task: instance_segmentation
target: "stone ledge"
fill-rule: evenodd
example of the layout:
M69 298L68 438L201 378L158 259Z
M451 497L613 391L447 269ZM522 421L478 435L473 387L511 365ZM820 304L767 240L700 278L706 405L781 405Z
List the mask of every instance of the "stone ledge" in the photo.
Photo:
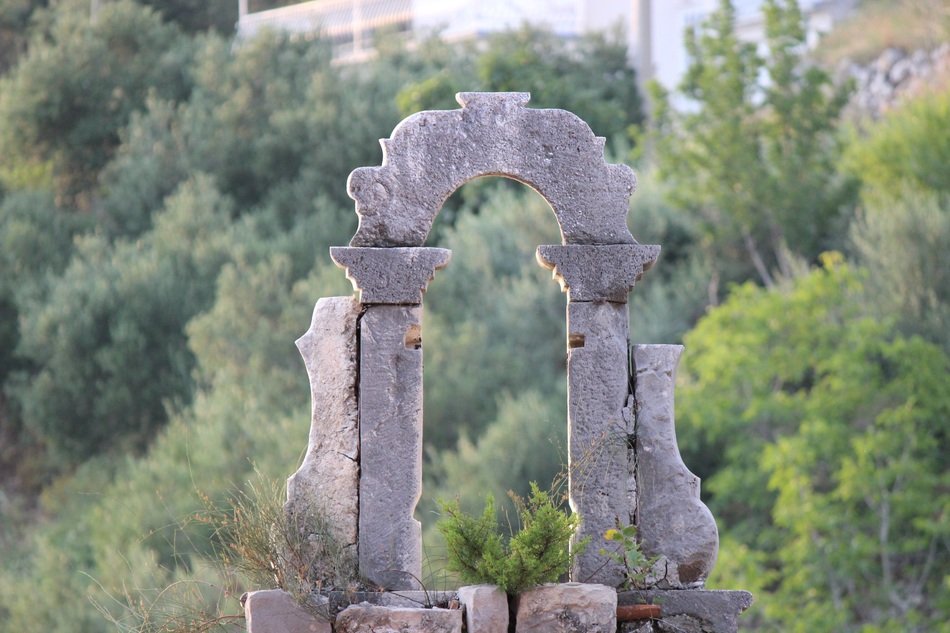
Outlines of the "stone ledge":
M387 607L377 606L366 603L349 606L338 615L334 627L335 633L462 633L462 611L458 609Z
M322 615L323 608L318 606L323 599L315 597L313 612L299 605L290 594L280 589L248 592L242 599L248 633L332 633L329 614Z
M651 604L661 605L662 617L657 623L659 630L664 631L662 622L670 618L684 620L683 616L694 621L691 628L683 629L692 633L735 633L738 629L738 616L753 603L752 594L746 591L715 590L637 590L618 593L618 605ZM625 626L625 630L646 633L652 630L639 623L632 628Z
M615 633L617 629L616 611L617 607L617 594L614 588L599 584L561 583L540 586L526 591L515 598L515 633Z
M336 613L351 605L365 603L375 606L413 608L438 607L445 608L458 599L458 591L420 591L408 590L406 591L391 591L381 592L359 591L355 592L333 591L323 594L329 601L332 613Z

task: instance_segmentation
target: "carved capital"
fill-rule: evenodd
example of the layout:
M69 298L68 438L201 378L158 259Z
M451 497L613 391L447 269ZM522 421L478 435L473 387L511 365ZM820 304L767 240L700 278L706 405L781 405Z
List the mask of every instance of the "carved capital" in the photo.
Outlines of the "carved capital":
M538 247L536 255L539 263L544 267L553 270L553 276L568 295L569 302L607 301L626 304L628 294L646 271L655 263L660 251L660 245L617 244L612 245L543 245Z
M338 266L346 270L346 276L359 294L360 304L418 305L422 303L423 295L436 271L446 267L452 257L449 249L422 247L381 248L363 247L330 247L331 258Z

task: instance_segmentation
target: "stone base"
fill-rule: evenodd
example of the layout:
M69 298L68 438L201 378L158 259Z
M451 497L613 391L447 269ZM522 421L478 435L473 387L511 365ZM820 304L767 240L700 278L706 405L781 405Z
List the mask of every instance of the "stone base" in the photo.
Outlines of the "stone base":
M360 591L354 592L332 591L324 596L329 600L330 612L336 614L351 605L367 603L374 606L409 608L427 608L431 607L448 608L458 604L458 591L410 591L376 592Z
M462 613L460 609L451 610L434 608L430 609L397 607L382 607L364 603L349 606L337 616L334 627L334 633L462 633Z
M618 605L655 604L660 606L662 615L658 620L623 623L620 628L621 633L736 633L738 629L738 616L752 604L753 598L749 592L743 591L672 590L636 590L619 593L618 598Z
M515 624L515 633L615 633L617 626L616 614L617 606L617 594L614 588L597 584L564 583L544 585L526 591L515 598L516 607Z
M508 596L496 585L478 585L461 587L458 592L460 603L463 607L466 633L508 633L509 627L509 605Z
M249 633L331 633L332 629L329 617L316 603L313 610L307 609L295 602L290 594L282 590L263 590L246 593L242 600L245 611L246 626Z
M600 632L609 633L618 630L615 617L617 607L648 604L660 606L660 618L619 623L619 633L737 633L739 615L753 603L752 594L744 591L669 590L639 590L616 593L608 586L569 584L543 586L527 592L517 599L517 631L580 633ZM296 604L288 593L278 590L249 592L244 603L249 633L328 633L332 630L353 633L373 632L454 633L461 631L463 615L458 591L358 592L335 591L323 596L314 596L313 607L319 607L319 615ZM477 630L494 632L500 628L497 622L485 622ZM462 589L491 591L492 587L469 587ZM476 606L469 600L468 608Z

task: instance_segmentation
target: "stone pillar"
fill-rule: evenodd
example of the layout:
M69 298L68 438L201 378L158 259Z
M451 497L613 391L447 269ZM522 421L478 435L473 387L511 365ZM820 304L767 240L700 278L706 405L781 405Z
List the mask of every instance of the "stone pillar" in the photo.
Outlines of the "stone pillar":
M357 394L357 321L361 306L352 296L321 298L315 306L309 330L296 342L305 364L310 380L312 400L312 414L308 448L301 467L287 481L287 505L288 517L304 539L319 538L318 530L328 529L335 541L355 558L356 554L358 523L359 439ZM316 568L311 572L318 576L327 571ZM312 555L314 565L319 565L320 556Z
M653 569L653 580L659 588L679 588L702 587L715 562L718 550L718 531L712 514L700 500L700 479L687 469L680 455L675 434L674 401L675 372L683 347L678 345L634 345L633 352L636 387L636 468L638 487L637 525L642 551L649 557L660 558Z
M571 575L572 580L616 587L625 579L622 564L598 553L601 547L608 547L603 534L609 529L630 524L634 517L628 493L628 443L633 431L628 405L631 394L628 363L629 336L627 297L634 284L655 261L660 247L629 244L603 246L583 245L539 246L537 256L542 266L550 269L567 295L568 450L569 486L571 508L580 515L581 525L574 539L590 538L590 545L578 558Z
M359 323L359 415L360 435L359 532L359 565L362 576L385 589L404 590L416 588L422 573L421 525L413 516L422 488L423 371L421 326L422 322L422 296L435 271L447 265L451 254L449 250L419 247L399 248L369 248L341 247L331 249L331 258L344 269L358 293L364 310Z

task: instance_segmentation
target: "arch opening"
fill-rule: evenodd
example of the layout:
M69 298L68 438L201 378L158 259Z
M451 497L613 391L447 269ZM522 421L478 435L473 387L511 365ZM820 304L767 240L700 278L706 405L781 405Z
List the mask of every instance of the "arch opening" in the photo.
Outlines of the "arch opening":
M507 490L524 495L532 479L545 489L566 462L566 368L564 354L564 306L562 293L535 259L535 246L557 240L558 229L546 200L527 186L510 186L502 179L489 177L463 185L456 193L464 197L466 188L476 185L479 209L466 208L453 224L437 222L429 238L433 245L452 250L454 261L431 282L425 296L423 322L424 351L423 488L415 516L422 523L424 575L439 580L444 564L444 545L435 528L439 499L458 499L465 510L480 515L487 494L494 495L502 528L516 524Z

